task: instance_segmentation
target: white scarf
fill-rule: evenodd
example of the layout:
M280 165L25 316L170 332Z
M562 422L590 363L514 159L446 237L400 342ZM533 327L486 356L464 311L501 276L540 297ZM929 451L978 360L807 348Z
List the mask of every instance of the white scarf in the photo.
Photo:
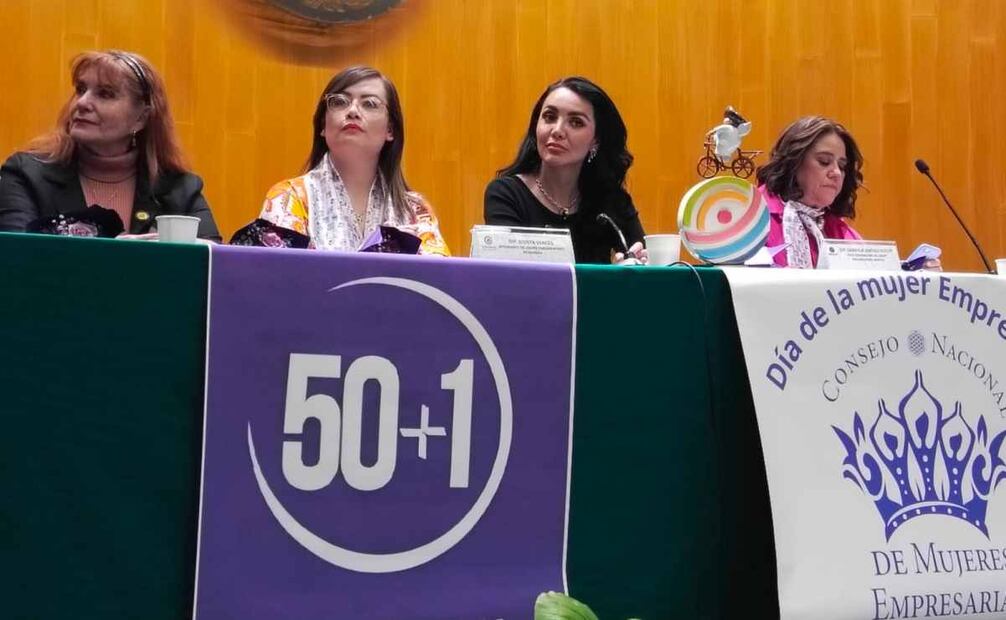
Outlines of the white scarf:
M328 250L357 251L362 243L379 225L397 220L383 177L379 171L370 190L365 217L361 217L353 210L348 191L326 152L322 161L304 177L308 198L309 234L316 248Z
M823 226L825 210L813 208L794 200L785 203L782 219L784 241L787 245L787 262L790 267L799 268L815 268L811 255L808 232L814 237L819 251L823 244Z

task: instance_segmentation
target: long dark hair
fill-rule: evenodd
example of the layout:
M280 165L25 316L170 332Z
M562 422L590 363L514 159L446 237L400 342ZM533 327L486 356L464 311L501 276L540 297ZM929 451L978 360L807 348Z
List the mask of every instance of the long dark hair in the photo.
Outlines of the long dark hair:
M832 214L842 217L854 218L857 192L863 181L862 167L863 159L857 144L846 128L833 120L818 116L808 116L795 121L782 132L771 152L769 162L757 170L758 183L765 185L768 191L785 201L801 199L803 193L797 183L797 172L805 157L817 140L829 134L835 134L844 142L847 162L842 187L835 200L828 208Z
M313 118L312 148L304 168L305 173L317 166L329 150L325 138L321 135L324 129L327 111L326 96L332 93L339 93L364 80L378 78L383 82L387 95L386 105L389 117L389 127L394 139L385 143L380 152L378 160L378 167L388 188L393 206L397 214L402 217L409 217L412 212L406 197L410 189L405 180L401 168L401 162L405 140L404 121L398 93L393 83L378 70L366 66L352 66L338 73L329 82L320 95Z
M633 161L633 157L626 148L627 132L626 127L614 103L604 90L586 78L575 76L561 79L549 85L535 103L529 120L527 132L520 145L514 162L496 172L498 177L537 172L541 165L541 157L537 150L537 139L536 130L543 103L549 94L559 88L567 88L592 104L595 121L595 137L598 147L597 154L591 162L584 160L578 179L578 190L584 201L584 209L596 209L605 201L613 198L630 200L624 188L625 176Z

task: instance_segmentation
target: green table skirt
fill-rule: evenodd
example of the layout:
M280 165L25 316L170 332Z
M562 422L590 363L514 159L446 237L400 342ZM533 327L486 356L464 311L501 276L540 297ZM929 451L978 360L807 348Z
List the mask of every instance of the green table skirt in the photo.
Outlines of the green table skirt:
M0 234L0 526L0 558L6 570L0 584L0 618L187 618L191 616L198 510L206 322L208 248ZM567 571L571 594L589 604L603 619L777 617L776 576L767 488L748 381L726 280L718 269L654 268L636 269L584 266L576 269L578 303L573 458Z

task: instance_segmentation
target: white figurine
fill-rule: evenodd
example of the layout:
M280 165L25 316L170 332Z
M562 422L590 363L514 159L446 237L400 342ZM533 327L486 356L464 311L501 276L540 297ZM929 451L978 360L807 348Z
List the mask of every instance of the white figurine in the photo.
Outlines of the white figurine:
M745 119L730 106L725 109L723 122L705 134L713 139L715 153L724 167L728 167L733 155L740 147L742 138L750 132L751 123Z

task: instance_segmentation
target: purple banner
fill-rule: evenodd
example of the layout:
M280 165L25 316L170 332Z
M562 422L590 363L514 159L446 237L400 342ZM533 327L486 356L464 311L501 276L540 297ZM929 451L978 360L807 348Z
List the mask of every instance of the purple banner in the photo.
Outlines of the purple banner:
M540 591L563 589L574 309L573 275L568 267L521 265L465 260L226 247L212 248L204 462L195 617L256 619L365 618L372 619L527 618Z

